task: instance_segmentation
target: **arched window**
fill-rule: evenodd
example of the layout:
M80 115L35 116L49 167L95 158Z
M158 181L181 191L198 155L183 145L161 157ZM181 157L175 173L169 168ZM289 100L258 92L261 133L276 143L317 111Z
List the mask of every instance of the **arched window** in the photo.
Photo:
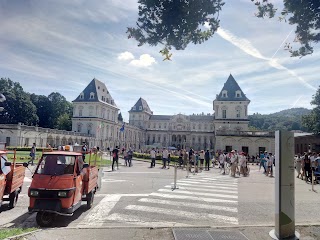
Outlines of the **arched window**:
M93 106L89 106L89 116L93 116L94 107Z
M94 99L95 95L92 91L90 94L90 99Z
M83 114L83 106L80 106L79 109L79 116L81 117Z
M82 123L78 123L77 126L77 132L81 132L82 128Z
M84 94L85 93L81 92L79 97L80 99L84 99Z
M87 126L87 133L90 134L92 133L92 125L90 122Z
M238 98L242 97L241 96L241 91L239 90L238 89L235 93L235 97Z

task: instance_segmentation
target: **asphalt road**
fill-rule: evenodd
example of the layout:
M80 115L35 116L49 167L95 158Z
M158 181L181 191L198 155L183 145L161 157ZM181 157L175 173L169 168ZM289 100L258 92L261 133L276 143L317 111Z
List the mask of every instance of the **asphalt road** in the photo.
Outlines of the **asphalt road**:
M149 168L149 163L134 161L132 167L119 166L119 170L110 173L109 168L104 168L103 187L96 195L93 208L86 211L85 204L71 217L58 217L55 227L82 228L145 227L183 227L195 226L199 227L234 226L250 225L255 226L272 226L274 222L274 211L275 207L274 198L274 178L266 177L259 171L257 166L251 166L251 172L249 177L232 178L229 176L221 175L218 169L213 169L196 174L190 173L187 178L187 171L178 169L178 184L179 189L171 190L174 177L174 168L162 169L159 164L154 168ZM297 179L295 184L296 194L296 224L320 224L318 215L319 195L320 189L319 185L314 186L318 193L311 192L311 185ZM2 206L0 216L0 227L36 227L35 214L27 214L28 200L27 191L32 179L31 171L26 170L25 183L17 205L14 209L8 209L6 205Z

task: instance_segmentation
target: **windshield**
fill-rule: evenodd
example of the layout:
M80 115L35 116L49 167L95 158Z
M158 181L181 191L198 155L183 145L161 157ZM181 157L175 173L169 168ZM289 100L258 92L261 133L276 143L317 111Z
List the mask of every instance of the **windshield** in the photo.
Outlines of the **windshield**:
M74 172L75 156L54 155L44 155L38 167L36 172L37 174L52 175L56 175L73 174Z

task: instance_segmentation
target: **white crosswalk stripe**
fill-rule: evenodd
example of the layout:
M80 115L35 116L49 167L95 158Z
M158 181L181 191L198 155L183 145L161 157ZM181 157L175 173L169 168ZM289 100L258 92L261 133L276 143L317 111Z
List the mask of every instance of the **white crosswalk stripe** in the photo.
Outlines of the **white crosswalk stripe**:
M227 224L238 225L238 179L233 179L226 175L213 176L209 174L199 174L191 177L180 179L177 183L179 189L171 190L172 185L167 185L157 191L140 197L135 200L120 206L119 208L114 208L122 196L112 196L106 195L96 207L91 210L87 217L85 217L78 227L86 227L96 225L102 226L105 224L119 224L123 227L123 224L152 227L196 226L199 225L223 225Z

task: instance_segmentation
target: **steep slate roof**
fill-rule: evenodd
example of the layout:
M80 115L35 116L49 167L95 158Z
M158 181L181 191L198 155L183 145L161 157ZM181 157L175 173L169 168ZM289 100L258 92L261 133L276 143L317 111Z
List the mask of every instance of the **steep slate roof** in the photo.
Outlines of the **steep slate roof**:
M150 118L150 120L171 120L172 116L173 115L152 115Z
M106 86L104 83L95 78L94 78L83 91L79 95L73 102L101 102L109 104L113 106L117 107ZM94 97L92 98L90 98L90 94L93 93L94 93ZM81 94L83 93L83 98L81 98Z
M140 97L139 99L134 106L133 106L129 112L146 112L152 114L152 112L146 101L145 99L144 101L144 99ZM141 109L140 111L140 107L142 107Z
M232 75L230 74L219 95L217 95L216 100L217 101L250 101L245 95ZM241 92L241 97L236 97L236 91L237 91L240 90ZM227 92L227 97L223 97L222 94L222 93L225 89Z

